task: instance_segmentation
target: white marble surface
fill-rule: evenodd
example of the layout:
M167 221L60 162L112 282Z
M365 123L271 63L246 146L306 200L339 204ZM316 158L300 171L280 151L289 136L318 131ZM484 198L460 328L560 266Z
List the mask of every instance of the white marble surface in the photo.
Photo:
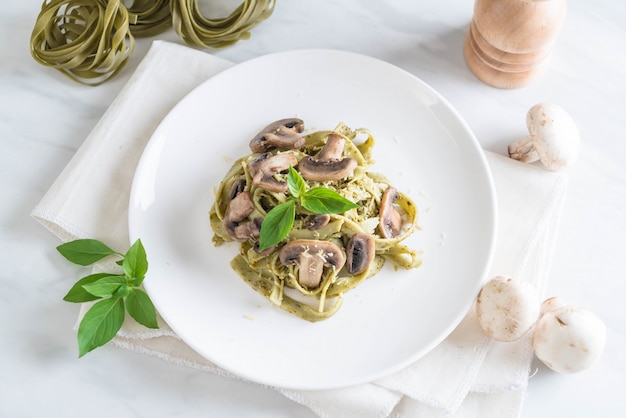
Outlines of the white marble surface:
M462 41L472 15L472 0L444 0L433 2L343 0L324 1L280 0L272 17L253 31L253 38L213 54L237 62L270 52L309 47L337 48L367 54L390 62L413 73L442 93L470 124L484 148L505 154L507 144L525 133L525 113L530 106L544 100L563 105L577 121L583 137L583 154L571 173L570 186L555 252L548 291L597 313L608 325L608 340L604 355L591 370L572 376L559 375L535 363L536 373L531 379L522 417L597 417L622 416L626 408L626 269L623 262L626 242L626 4L620 1L593 2L570 0L567 17L546 74L530 86L516 90L497 90L479 82L468 70L462 58ZM0 14L0 151L0 259L2 263L0 305L0 417L62 416L67 417L231 416L312 417L313 413L270 390L223 378L110 347L101 348L79 360L73 327L78 308L60 299L83 271L60 259L54 248L59 242L28 215L123 86L155 38L140 39L127 67L114 79L96 88L82 86L35 62L29 55L29 36L41 5L41 0L6 1ZM157 38L182 43L171 30Z

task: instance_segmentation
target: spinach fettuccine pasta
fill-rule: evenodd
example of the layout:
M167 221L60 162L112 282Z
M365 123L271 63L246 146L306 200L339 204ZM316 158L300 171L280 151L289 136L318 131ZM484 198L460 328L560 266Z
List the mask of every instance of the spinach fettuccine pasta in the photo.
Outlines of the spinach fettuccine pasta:
M309 321L318 321L328 318L339 310L344 294L378 272L387 261L396 268L413 269L422 264L418 253L404 244L404 240L419 228L417 207L409 197L394 187L384 175L368 171L373 162L372 155L375 139L367 129L352 129L341 123L335 129L304 134L304 122L298 118L278 120L267 126L250 141L251 153L238 159L225 175L216 192L215 201L210 211L210 222L214 232L213 241L216 246L234 241L239 243L239 253L231 262L232 268L254 289L283 310Z
M132 1L112 0L44 0L30 37L30 49L32 57L39 63L56 69L75 81L92 86L101 84L120 72L127 62L134 48L135 37L146 37L158 35L171 27L186 44L196 47L211 49L224 48L251 37L250 30L272 15L276 0L244 0L224 17L205 17L197 0L136 0Z

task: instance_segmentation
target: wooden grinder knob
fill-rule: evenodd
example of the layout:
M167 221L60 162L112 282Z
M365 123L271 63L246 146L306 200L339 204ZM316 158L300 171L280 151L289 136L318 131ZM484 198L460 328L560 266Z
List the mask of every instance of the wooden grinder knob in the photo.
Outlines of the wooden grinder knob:
M566 11L566 0L475 0L473 18L464 43L464 54L467 65L478 78L489 85L500 88L517 88L528 84L542 72L551 53L558 33L564 20Z

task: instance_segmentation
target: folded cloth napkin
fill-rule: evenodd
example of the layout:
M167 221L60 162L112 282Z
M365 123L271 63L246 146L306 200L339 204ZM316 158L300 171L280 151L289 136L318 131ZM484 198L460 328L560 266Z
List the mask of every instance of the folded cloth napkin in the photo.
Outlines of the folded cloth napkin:
M81 238L96 238L121 251L129 246L127 215L130 187L136 165L154 129L175 104L200 83L233 64L210 54L167 42L156 41L126 85L77 152L33 211L33 217L63 241ZM514 343L492 342L481 330L472 309L450 336L424 357L405 369L376 381L342 389L313 391L278 390L285 396L308 407L321 417L372 417L452 416L459 417L514 417L519 415L528 383L532 354L529 335ZM499 234L491 275L508 275L532 284L543 294L562 202L568 177L487 152L487 159L494 177L499 207ZM216 366L193 351L159 318L160 330L145 329L129 318L111 344L231 378L239 378ZM116 267L112 265L98 265L94 268L101 271Z

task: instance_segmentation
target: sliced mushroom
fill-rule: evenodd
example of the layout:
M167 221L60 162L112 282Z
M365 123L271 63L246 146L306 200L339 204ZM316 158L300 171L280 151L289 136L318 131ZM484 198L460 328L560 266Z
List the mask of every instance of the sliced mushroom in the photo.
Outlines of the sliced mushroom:
M281 248L279 255L279 259L283 265L297 264L299 268L299 273L298 282L304 287L312 289L320 285L324 267L332 268L337 271L341 269L345 263L345 257L341 249L335 244L329 241L298 239L290 242Z
M254 205L252 201L250 193L247 190L238 194L232 199L230 200L225 217L234 222L239 222L246 218L254 209Z
M299 134L304 131L304 123L301 119L295 118L289 118L276 121L268 125L262 130L251 140L249 145L251 150L255 153L261 153L273 149L289 149L300 148L305 142L305 138Z
M383 194L381 201L379 212L379 229L380 233L383 238L394 238L400 234L402 226L402 217L394 205L395 200L398 198L398 191L393 187L389 186Z
M240 186L236 182L231 189L231 195L232 197L228 204L223 221L222 221L224 230L231 239L238 241L246 241L249 237L244 237L241 229L237 232L238 228L241 228L245 224L240 225L240 222L246 219L254 210L254 206L249 191L236 192Z
M307 229L312 231L315 230L322 228L328 224L330 220L331 219L329 214L322 214L318 215L315 215L308 219L305 224Z
M345 142L345 138L339 134L331 133L328 137L327 142L316 158L309 156L302 159L297 167L303 178L308 180L319 181L339 180L348 177L352 175L357 165L357 161L351 158L341 158Z
M272 153L268 152L257 157L248 164L248 169L252 178L253 185L275 192L285 192L288 188L287 182L276 180L273 175L289 169L289 167L297 165L298 161L295 155L291 152L273 155Z
M365 233L357 233L351 237L346 247L346 268L349 273L355 275L360 274L367 270L374 258L375 252L375 241L373 236Z
M277 246L278 245L274 245L265 249L261 251L260 246L258 241L256 241L253 247L255 252L260 255L262 256L266 256L272 253L273 253Z
M246 179L238 179L232 184L231 189L229 195L229 201L235 198L237 195L245 190L246 183Z
M257 239L260 234L260 227L262 220L261 218L255 218L255 219L242 223L241 223L234 228L233 233L235 240L242 242L246 241L250 239Z

